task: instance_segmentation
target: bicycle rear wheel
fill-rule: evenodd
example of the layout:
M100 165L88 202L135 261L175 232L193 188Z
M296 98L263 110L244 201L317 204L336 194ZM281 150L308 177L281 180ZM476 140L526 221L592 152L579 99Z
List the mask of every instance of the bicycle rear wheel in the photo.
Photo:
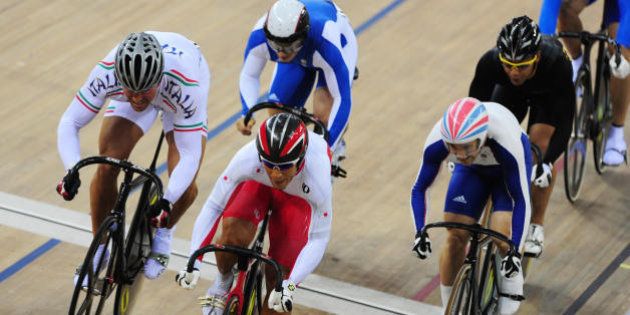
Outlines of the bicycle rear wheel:
M470 265L464 264L457 274L449 300L446 309L445 314L470 314L473 308L472 302L473 296L472 292L473 288L471 281L471 275L472 269Z
M589 111L592 97L588 82L589 82L588 72L580 69L576 82L576 91L581 91L581 98L576 103L576 107L571 137L568 142L564 155L564 180L565 192L567 199L571 202L575 202L578 198L582 183L585 167L588 135L589 115Z
M612 111L611 98L609 86L610 71L608 67L608 58L601 56L598 59L598 65L596 81L596 90L595 94L596 98L595 108L593 114L593 124L592 137L594 150L593 151L594 164L597 172L601 175L605 170L605 165L603 161L603 156L612 118ZM599 53L601 54L605 54L605 50Z
M101 225L89 248L79 273L78 279L74 289L69 310L69 314L100 314L103 310L105 303L119 280L119 273L122 262L120 252L120 241L117 236L118 223L114 217L108 216ZM105 248L101 257L95 264L94 259L98 248L102 243ZM105 263L107 251L111 252L109 263ZM104 270L105 272L102 278L100 275Z

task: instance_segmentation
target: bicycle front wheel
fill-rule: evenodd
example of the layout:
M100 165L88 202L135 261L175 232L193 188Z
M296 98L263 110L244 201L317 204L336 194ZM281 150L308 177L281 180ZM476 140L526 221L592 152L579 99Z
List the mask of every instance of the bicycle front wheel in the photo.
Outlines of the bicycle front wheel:
M114 217L108 216L101 225L90 246L79 272L77 281L75 285L69 310L69 314L100 314L103 310L106 301L112 292L119 278L118 274L121 264L120 248L122 245L118 239L117 235L118 223ZM100 259L95 259L97 250L101 244L104 248ZM112 254L108 257L108 252Z
M471 314L473 307L473 287L471 282L472 276L471 274L472 270L471 265L465 264L459 271L454 282L453 287L446 309L445 314L453 315L456 314Z
M478 273L479 285L478 289L479 305L482 314L494 314L497 308L499 296L498 297L497 274L497 256L498 254L496 246L490 240L480 249L482 249L478 255L477 267L479 266Z
M262 314L262 275L261 264L258 262L254 262L250 268L246 279L244 293L243 314L245 315Z
M605 170L605 165L603 162L603 156L608 133L612 119L612 110L609 79L611 74L608 62L607 52L604 43L600 43L600 47L598 47L597 70L595 84L595 107L593 111L593 126L591 136L594 148L593 155L596 171L601 175Z
M564 180L565 192L567 199L571 202L575 202L578 198L582 183L585 166L586 158L588 127L590 102L592 98L588 82L589 78L587 77L588 73L585 71L579 71L576 83L576 90L580 98L576 103L576 108L571 136L564 154Z
M241 315L238 313L239 309L240 301L238 297L239 296L234 295L227 301L226 306L223 313L225 315Z

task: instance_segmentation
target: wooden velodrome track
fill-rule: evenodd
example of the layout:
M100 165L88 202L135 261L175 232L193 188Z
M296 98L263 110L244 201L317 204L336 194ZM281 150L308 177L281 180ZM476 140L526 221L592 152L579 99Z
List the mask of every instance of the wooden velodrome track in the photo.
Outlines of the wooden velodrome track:
M81 192L73 202L64 202L52 189L64 172L56 150L56 129L60 116L94 65L129 32L148 29L179 32L199 43L211 69L212 78L208 109L208 126L216 131L209 140L198 180L200 195L178 227L175 238L188 241L194 221L215 180L237 149L251 139L238 134L231 124L240 107L237 86L244 45L252 25L269 7L272 1L67 1L5 0L0 3L0 70L0 97L5 100L0 109L1 152L0 175L0 314L65 313L70 300L72 272L83 258L90 234L68 228L70 222L88 228L88 189L91 172L83 172ZM449 103L467 93L477 59L494 44L500 27L513 16L527 14L537 19L540 1L444 1L338 0L358 31L360 77L353 90L353 111L346 139L348 143L347 178L335 181L335 215L332 240L311 284L317 286L316 280L333 281L337 295L370 293L362 298L394 303L394 296L440 306L437 284L438 252L443 243L445 233L432 233L435 253L429 261L419 261L409 253L414 234L409 207L410 188L416 176L422 144L431 127ZM598 177L589 158L581 199L573 206L565 199L560 174L547 214L545 251L527 281L521 314L595 313L620 315L630 311L630 226L630 189L628 183L630 171L626 165ZM194 292L181 290L173 283L174 271L170 271L158 281L144 285L136 314L196 314L195 297L204 293L210 281L204 280ZM155 127L139 144L129 160L148 166L160 128ZM96 141L102 118L102 114L81 131L82 156L97 154ZM444 171L432 191L430 221L440 220L448 177ZM327 308L325 297L305 298L295 313L320 313L315 308L343 314L354 313L353 308ZM584 24L591 29L598 27L602 0L583 13ZM415 312L401 306L402 313L434 313L437 309L420 305ZM372 289L344 291L345 284ZM175 248L188 252L184 242Z

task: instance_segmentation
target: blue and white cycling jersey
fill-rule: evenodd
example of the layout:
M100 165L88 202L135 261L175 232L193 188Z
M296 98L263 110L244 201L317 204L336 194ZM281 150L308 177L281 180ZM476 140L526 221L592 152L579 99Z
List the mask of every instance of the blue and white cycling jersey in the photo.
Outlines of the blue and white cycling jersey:
M626 47L630 48L630 1L626 0L605 0L604 9L604 24L607 26L612 23L619 22L619 26L616 38L618 43ZM543 0L540 16L539 23L540 30L542 34L550 35L555 33L557 22L562 0ZM588 0L589 5L598 0Z
M463 214L477 218L491 193L494 201L499 201L502 207L509 207L495 210L512 210L512 234L511 239L519 250L526 234L531 215L530 192L530 179L532 164L529 139L512 113L507 109L498 103L484 102L489 118L487 140L471 166L457 164L447 196L445 211ZM421 165L416 181L412 189L411 202L416 231L420 231L424 227L428 208L428 191L439 171L443 161L449 157L449 152L440 135L440 121L434 126L425 143ZM451 190L458 191L454 195ZM460 210L456 207L467 210Z
M243 66L241 71L239 84L243 115L257 102L260 91L260 77L267 60L277 62L269 94L269 99L293 107L303 107L317 77L317 87L327 87L333 99L332 109L328 121L328 129L330 133L329 146L334 149L346 127L351 109L351 88L358 51L356 37L347 17L332 1L300 0L305 6L309 14L310 27L307 37L302 48L290 63L279 63L277 54L267 43L263 28L266 18L266 14L258 20L251 33L245 50Z

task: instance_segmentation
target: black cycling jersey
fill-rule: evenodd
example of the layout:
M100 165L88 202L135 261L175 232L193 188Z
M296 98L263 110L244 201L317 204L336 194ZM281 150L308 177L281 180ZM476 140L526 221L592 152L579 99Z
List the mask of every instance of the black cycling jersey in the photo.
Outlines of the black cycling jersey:
M568 56L557 39L543 37L541 44L541 55L536 67L534 76L526 81L520 86L514 86L505 72L499 59L497 48L492 49L483 55L477 65L475 75L470 87L469 95L483 101L491 101L496 102L510 109L520 123L524 119L529 108L528 132L531 125L537 123L542 123L554 126L555 130L543 159L545 163L553 163L564 151L571 133L573 119L575 108L575 91L572 79L572 65Z

